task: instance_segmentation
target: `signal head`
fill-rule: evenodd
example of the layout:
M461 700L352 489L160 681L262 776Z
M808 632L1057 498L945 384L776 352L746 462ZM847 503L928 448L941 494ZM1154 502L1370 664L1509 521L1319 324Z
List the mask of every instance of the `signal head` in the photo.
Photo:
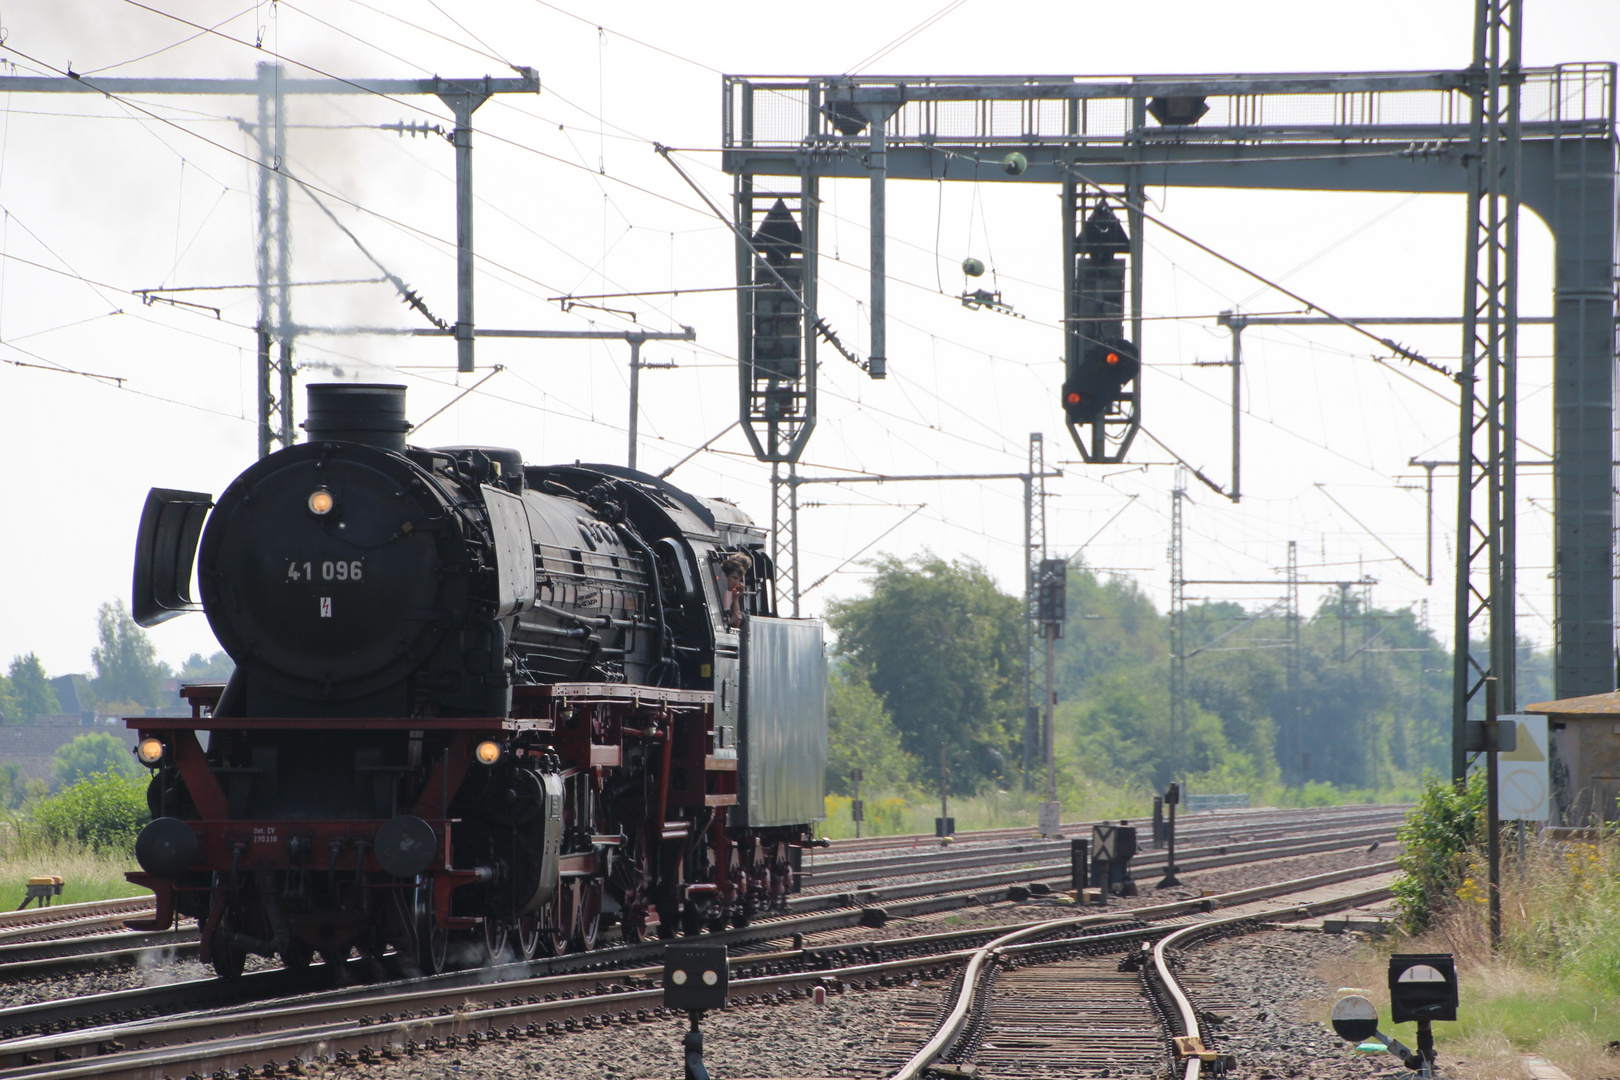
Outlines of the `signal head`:
M1067 421L1075 424L1092 422L1100 418L1107 399L1099 396L1089 384L1066 383L1062 390L1062 401Z

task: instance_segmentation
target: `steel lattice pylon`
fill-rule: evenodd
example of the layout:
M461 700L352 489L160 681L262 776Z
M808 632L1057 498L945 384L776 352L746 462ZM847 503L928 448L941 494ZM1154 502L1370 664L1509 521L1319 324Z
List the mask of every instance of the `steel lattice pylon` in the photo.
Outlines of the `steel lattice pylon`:
M1469 196L1462 353L1459 450L1458 555L1455 590L1452 779L1460 783L1466 772L1463 732L1469 711L1490 676L1495 676L1502 711L1515 711L1515 538L1517 267L1520 164L1520 20L1522 0L1479 0L1476 13L1470 139L1473 185ZM1480 635L1488 641L1486 656L1476 656L1471 644Z
M1178 465L1172 494L1171 536L1169 548L1169 560L1171 565L1170 634L1170 746L1171 780L1180 776L1180 745L1186 729L1186 665L1184 544L1182 503L1186 496L1185 469Z
M1025 790L1030 790L1030 759L1032 745L1040 743L1040 711L1035 704L1038 693L1044 695L1047 675L1046 649L1041 643L1037 608L1036 587L1040 566L1046 555L1044 439L1042 433L1031 433L1029 438L1028 471L1025 483L1025 647L1026 659L1025 716L1022 744L1022 771Z
M772 462L772 486L771 557L775 567L770 579L777 585L786 584L789 591L788 605L791 615L796 618L800 616L800 588L798 546L798 528L797 467L795 462Z
M290 273L290 229L288 173L282 168L286 152L286 98L283 91L284 71L279 64L259 63L257 71L259 85L256 136L258 146L256 267L258 284L258 451L260 458L294 443L293 376Z
M1284 778L1288 777L1295 769L1302 785L1308 777L1308 764L1306 759L1303 717L1301 654L1301 632L1302 620L1300 608L1297 542L1290 539L1287 552L1286 615L1289 641L1286 656L1286 670L1285 689L1287 700L1285 747L1282 764Z

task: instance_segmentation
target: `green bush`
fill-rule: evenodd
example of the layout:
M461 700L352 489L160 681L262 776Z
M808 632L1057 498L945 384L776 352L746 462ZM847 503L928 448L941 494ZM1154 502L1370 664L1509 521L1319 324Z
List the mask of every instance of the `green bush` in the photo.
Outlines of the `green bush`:
M1392 886L1396 904L1407 932L1415 935L1427 929L1441 910L1453 905L1469 876L1473 853L1479 850L1485 839L1485 775L1482 769L1470 775L1464 788L1460 791L1449 782L1426 774L1422 792L1397 834L1403 849L1397 861L1403 873Z
M147 778L124 776L110 770L85 777L35 805L23 829L24 841L32 845L76 845L95 850L130 850L139 830L150 819L146 799Z

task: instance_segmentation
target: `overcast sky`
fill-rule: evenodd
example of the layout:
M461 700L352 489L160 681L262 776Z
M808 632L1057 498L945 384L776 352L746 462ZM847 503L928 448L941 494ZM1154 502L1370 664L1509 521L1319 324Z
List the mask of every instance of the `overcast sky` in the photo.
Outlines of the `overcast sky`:
M1375 0L1351 6L1246 0L1154 2L764 5L323 0L255 4L182 0L10 0L0 5L0 56L15 75L250 77L277 53L292 77L508 76L513 64L537 68L543 92L494 98L475 115L479 326L493 328L697 330L695 345L648 346L644 359L678 366L644 373L641 466L658 472L736 419L735 314L730 293L696 291L605 302L637 316L561 307L551 296L732 286L731 236L651 147L663 142L722 206L731 183L718 169L722 74L1105 74L1452 69L1468 65L1473 0ZM89 668L97 605L129 596L133 538L146 489L156 485L217 493L255 457L253 290L174 293L213 310L142 304L131 289L243 285L254 281L253 98L9 94L0 105L0 507L0 660L36 650L52 675ZM1020 471L1034 430L1066 474L1050 486L1049 547L1135 578L1162 608L1167 602L1171 458L1142 438L1123 467L1082 466L1061 423L1060 230L1055 187L951 182L891 187L889 379L875 383L823 347L821 421L805 456L804 472L974 473ZM1188 578L1276 578L1295 539L1305 577L1324 581L1372 575L1378 605L1421 609L1448 638L1455 487L1443 469L1436 485L1434 584L1427 586L1423 478L1408 458L1455 459L1455 398L1444 378L1374 362L1377 347L1340 329L1254 327L1245 334L1244 501L1234 506L1194 482L1186 514ZM435 98L293 97L286 170L321 193L350 238L306 194L293 197L294 281L376 279L375 260L416 288L436 315L454 321L453 155L445 140L380 129L399 122L450 125ZM1157 215L1199 240L1339 314L1455 315L1463 298L1464 208L1460 197L1150 189ZM413 419L426 418L496 363L507 368L420 430L415 442L513 445L531 462L625 460L628 348L610 343L479 341L479 375L457 377L449 341L312 335L297 342L300 383L336 377L407 383ZM1148 229L1144 309L1154 317L1142 341L1147 427L1220 483L1230 477L1228 370L1196 366L1229 355L1217 311L1297 312L1297 305L1165 232ZM1022 499L1017 481L805 488L802 582L814 583L860 550L977 559L1011 592L1022 588ZM822 314L865 355L866 184L852 180L824 186ZM1525 62L1610 61L1620 55L1620 16L1612 0L1526 0ZM1550 642L1550 483L1532 468L1521 482L1520 633ZM768 521L769 473L734 430L671 478ZM293 314L309 325L424 326L385 283L299 287ZM1520 339L1523 457L1550 449L1550 334L1527 328ZM1520 298L1525 315L1550 313L1551 246L1544 226L1525 213ZM961 261L971 255L1021 318L963 309ZM188 615L153 631L162 659L216 648L204 618ZM1394 336L1454 366L1460 332L1417 328ZM810 612L864 587L855 563L805 597ZM1188 595L1269 605L1282 588L1193 586Z

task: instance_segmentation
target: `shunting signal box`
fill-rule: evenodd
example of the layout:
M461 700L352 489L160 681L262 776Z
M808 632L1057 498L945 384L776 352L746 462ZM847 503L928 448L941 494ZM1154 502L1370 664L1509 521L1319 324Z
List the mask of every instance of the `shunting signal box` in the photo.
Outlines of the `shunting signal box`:
M719 1009L725 1007L729 981L729 963L727 946L707 946L669 945L665 947L663 981L664 1005L668 1008L690 1013Z
M1390 957L1388 983L1390 994L1392 1023L1439 1021L1456 1021L1459 1001L1458 985L1453 954L1395 954Z

